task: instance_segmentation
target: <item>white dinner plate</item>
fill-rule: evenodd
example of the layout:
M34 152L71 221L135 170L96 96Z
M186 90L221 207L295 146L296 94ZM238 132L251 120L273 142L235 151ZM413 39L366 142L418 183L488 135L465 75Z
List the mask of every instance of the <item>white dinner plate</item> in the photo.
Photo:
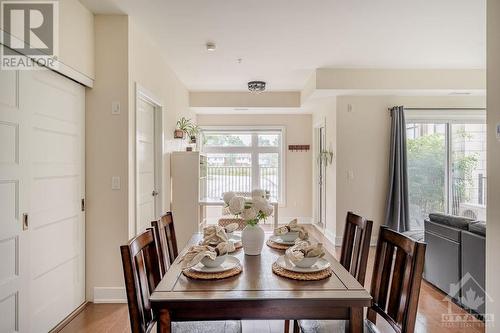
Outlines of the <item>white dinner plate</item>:
M228 255L226 259L221 265L217 267L211 268L205 266L201 263L199 263L191 268L192 269L199 272L206 273L217 273L227 271L236 267L241 264L240 263L239 259L233 256L229 255Z
M236 235L234 234L230 236L229 239L230 240L232 240L236 243L240 241L241 241L241 237L240 235Z
M298 272L303 273L312 273L316 272L321 271L330 267L332 265L326 259L322 258L318 259L318 260L315 264L308 268L301 268L296 266L289 260L283 255L276 260L277 264L281 267L290 271Z
M278 244L289 245L294 245L295 243L295 241L287 241L283 240L280 236L275 235L271 235L269 239L274 242Z

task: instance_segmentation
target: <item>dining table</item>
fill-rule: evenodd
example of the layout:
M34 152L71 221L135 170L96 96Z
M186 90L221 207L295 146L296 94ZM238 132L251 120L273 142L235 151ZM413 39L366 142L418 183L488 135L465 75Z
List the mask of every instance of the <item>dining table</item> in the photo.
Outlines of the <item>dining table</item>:
M324 258L330 262L332 271L331 276L319 281L299 281L276 275L272 270L272 264L285 252L264 245L261 254L255 256L245 255L242 248L231 254L240 260L243 269L239 275L219 280L201 280L189 278L182 273L181 258L190 246L197 244L203 238L201 234L195 233L173 263L150 296L151 305L156 315L158 332L171 332L171 323L179 321L236 320L295 320L306 319L329 320L345 320L350 323L345 326L347 332L356 333L363 331L363 309L371 306L372 298L367 290L347 271L331 253L326 252ZM265 233L267 238L273 233ZM312 242L318 241L310 236Z

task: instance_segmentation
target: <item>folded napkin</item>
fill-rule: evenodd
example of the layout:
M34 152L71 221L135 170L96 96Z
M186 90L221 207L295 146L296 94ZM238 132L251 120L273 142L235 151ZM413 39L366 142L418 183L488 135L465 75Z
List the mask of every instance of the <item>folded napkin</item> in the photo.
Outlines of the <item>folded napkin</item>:
M194 266L198 264L203 258L208 257L214 261L217 256L221 256L234 251L234 247L233 243L229 242L223 242L214 247L203 245L197 245L190 247L188 251L184 254L181 260L182 264L182 269L186 269Z
M274 235L278 236L281 235L285 234L289 232L299 232L299 239L304 240L308 239L308 233L303 226L298 225L298 220L294 218L288 225L284 226L274 229Z
M298 262L304 258L309 257L323 257L325 253L323 247L322 243L311 244L311 242L307 241L301 241L297 240L294 246L288 248L285 252L285 256L293 263Z
M217 244L223 242L229 242L229 237L227 236L227 232L232 232L238 228L238 223L232 223L225 227L217 225L213 225L203 228L203 239L201 245Z

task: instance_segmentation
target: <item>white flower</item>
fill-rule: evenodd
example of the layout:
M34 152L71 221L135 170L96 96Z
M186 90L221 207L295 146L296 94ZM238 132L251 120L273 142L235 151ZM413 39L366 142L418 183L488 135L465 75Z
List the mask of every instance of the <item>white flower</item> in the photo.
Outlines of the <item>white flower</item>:
M250 208L244 209L244 211L242 213L242 218L245 220L252 220L256 219L258 211L255 208L251 207Z
M231 199L237 195L233 192L225 192L223 195L223 199L225 203L226 204L228 205Z
M253 198L252 203L253 201L252 206L258 211L264 211L264 210L268 205L268 203L266 199L262 198Z
M266 197L266 191L261 189L256 189L252 191L252 197L253 199L257 198L261 198L265 199Z
M274 210L273 206L268 204L263 210L260 210L267 216L273 215L272 214Z
M232 214L236 215L241 214L245 207L245 198L238 196L234 196L229 202L229 209L231 213Z

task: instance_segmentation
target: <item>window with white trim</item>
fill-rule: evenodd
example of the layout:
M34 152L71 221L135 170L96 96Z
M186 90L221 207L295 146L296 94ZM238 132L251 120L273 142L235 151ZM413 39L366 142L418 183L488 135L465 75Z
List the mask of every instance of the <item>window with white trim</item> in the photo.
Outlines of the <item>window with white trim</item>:
M250 192L254 189L260 188L270 192L270 200L280 202L284 201L283 190L283 129L279 128L259 129L211 129L205 128L202 132L202 151L207 157L207 177L206 196L207 200L220 200L223 193L228 191L243 192Z

